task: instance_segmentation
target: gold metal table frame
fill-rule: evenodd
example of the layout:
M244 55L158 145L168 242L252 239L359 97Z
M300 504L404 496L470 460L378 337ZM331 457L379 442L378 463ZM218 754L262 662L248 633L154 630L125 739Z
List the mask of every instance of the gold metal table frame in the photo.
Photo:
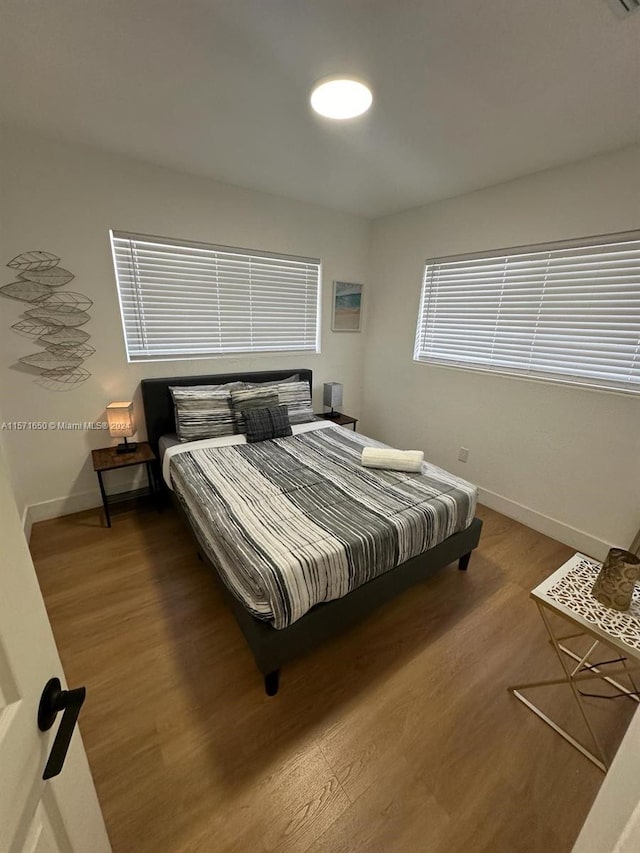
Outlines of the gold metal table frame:
M589 718L587 706L579 688L582 683L597 680L603 680L636 703L640 701L634 675L640 668L640 648L636 648L621 637L609 632L606 628L585 618L579 607L579 600L571 607L555 599L549 592L565 576L576 567L577 561L585 561L597 569L599 564L581 554L576 554L530 594L537 606L564 673L564 677L510 686L508 690L521 702L568 742L604 772L609 768L610 761ZM588 749L525 696L520 691L535 688L552 686L562 684L569 685L595 747L595 754ZM573 633L557 637L548 612L562 617L580 629ZM589 635L594 640L584 655L578 654L567 646L566 641ZM600 645L615 650L615 657L600 662L591 663L592 656ZM638 637L640 641L640 621L637 617L640 609L636 607L628 617L634 631L637 623ZM615 679L621 676L627 678L631 686L627 687ZM567 658L576 662L573 667Z

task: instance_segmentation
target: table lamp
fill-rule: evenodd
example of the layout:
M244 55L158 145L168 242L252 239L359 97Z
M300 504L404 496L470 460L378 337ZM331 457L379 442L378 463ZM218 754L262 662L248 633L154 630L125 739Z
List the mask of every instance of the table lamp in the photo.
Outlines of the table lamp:
M323 394L323 403L325 407L330 407L331 411L324 415L328 418L339 418L340 412L335 410L336 407L341 407L343 403L343 384L336 382L328 382L324 383Z
M119 444L116 449L117 453L132 453L136 451L137 447L137 443L131 443L127 442L127 437L133 436L136 431L132 402L112 402L107 405L106 410L109 433L112 437L124 437L124 443Z

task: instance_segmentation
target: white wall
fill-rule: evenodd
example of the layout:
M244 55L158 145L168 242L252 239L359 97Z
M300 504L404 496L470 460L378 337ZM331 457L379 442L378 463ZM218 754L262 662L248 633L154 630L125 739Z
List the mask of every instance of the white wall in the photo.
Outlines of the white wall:
M66 392L54 392L36 385L35 377L15 368L17 359L41 348L9 329L26 306L18 301L0 299L0 400L2 416L7 421L94 421L104 419L104 406L113 399L132 399L142 377L304 367L314 370L315 404L322 405L318 395L322 382L335 379L345 383L345 409L359 416L364 334L335 334L330 331L330 305L333 279L364 281L368 223L364 219L151 166L137 161L6 129L2 131L2 168L0 285L16 279L4 264L20 252L39 248L56 253L77 278L64 289L82 292L94 300L91 322L85 326L97 351L84 365L93 374L87 382ZM108 237L111 228L317 257L323 261L322 353L318 355L271 355L129 364L126 359ZM89 449L113 442L102 432L5 432L4 437L20 511L33 504L32 520L99 504L97 485L89 460ZM118 489L117 471L110 484Z
M629 544L640 523L640 399L413 363L412 352L423 263L426 257L640 228L640 149L635 148L556 169L370 223L356 217L159 168L92 149L5 129L2 134L2 172L0 285L14 280L4 263L19 252L39 248L57 253L77 277L67 288L88 294L95 302L87 329L98 352L85 363L93 376L83 385L61 394L40 387L31 376L15 368L17 358L34 350L33 344L8 329L21 313L22 303L0 299L0 410L5 421L92 421L102 419L107 401L133 397L142 377L305 366L314 369L317 407L320 385L331 378L345 382L345 410L362 417L362 430L393 445L424 448L431 460L480 484L484 502L598 557L610 543ZM126 361L108 240L109 227L323 258L323 352L317 356L274 355L130 364ZM33 520L99 503L88 450L106 443L103 433L3 433L20 510L31 504ZM365 334L335 334L330 331L331 285L334 277L366 282ZM471 449L468 464L456 461L461 445ZM110 479L113 488L127 487L116 475Z
M368 283L370 308L365 363L363 431L399 447L424 449L432 461L482 486L481 501L596 556L602 555L610 543L628 546L640 524L640 398L414 363L412 357L422 273L425 258L640 228L640 148L634 148L544 172L376 221L372 227ZM461 445L471 450L466 465L456 459Z

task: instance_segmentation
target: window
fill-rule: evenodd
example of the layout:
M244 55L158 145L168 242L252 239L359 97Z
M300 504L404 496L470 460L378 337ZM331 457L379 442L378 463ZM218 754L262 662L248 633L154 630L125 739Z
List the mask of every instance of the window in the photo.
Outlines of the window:
M640 231L596 238L428 260L426 264L414 356L415 360L582 384L640 392Z
M200 356L245 352L306 351L318 352L320 269L319 260L111 231L111 242L127 351L129 361Z

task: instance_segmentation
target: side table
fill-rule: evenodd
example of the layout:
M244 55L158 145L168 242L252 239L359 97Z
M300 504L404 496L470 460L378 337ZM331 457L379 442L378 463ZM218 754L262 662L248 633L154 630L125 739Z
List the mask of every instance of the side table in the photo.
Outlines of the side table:
M607 770L610 763L592 724L580 688L586 682L602 679L636 703L640 702L640 695L633 676L640 667L640 588L636 588L629 611L619 612L606 607L591 595L591 590L602 565L578 552L548 578L529 593L537 606L564 672L565 677L509 687L510 692L546 723L603 771ZM564 683L570 686L596 750L596 754L588 749L522 694L523 690ZM566 645L567 641L586 635L593 641L585 654L578 654ZM569 634L557 635L550 620L551 613L563 617L570 626ZM592 663L593 655L601 644L610 648L604 661ZM628 679L630 688L618 682L619 676ZM568 663L567 658L573 659L575 665Z
M316 413L316 417L319 417L328 420L333 423L343 426L353 425L352 426L355 433L358 419L343 413L334 412L333 416L329 413Z
M159 489L154 468L156 461L156 455L147 442L138 442L136 450L129 453L118 453L115 446L92 450L93 469L97 474L103 504L106 526L111 527L110 503L140 495L139 491L108 496L106 492L103 480L103 472L142 464L146 467L148 483L148 491L157 501Z

